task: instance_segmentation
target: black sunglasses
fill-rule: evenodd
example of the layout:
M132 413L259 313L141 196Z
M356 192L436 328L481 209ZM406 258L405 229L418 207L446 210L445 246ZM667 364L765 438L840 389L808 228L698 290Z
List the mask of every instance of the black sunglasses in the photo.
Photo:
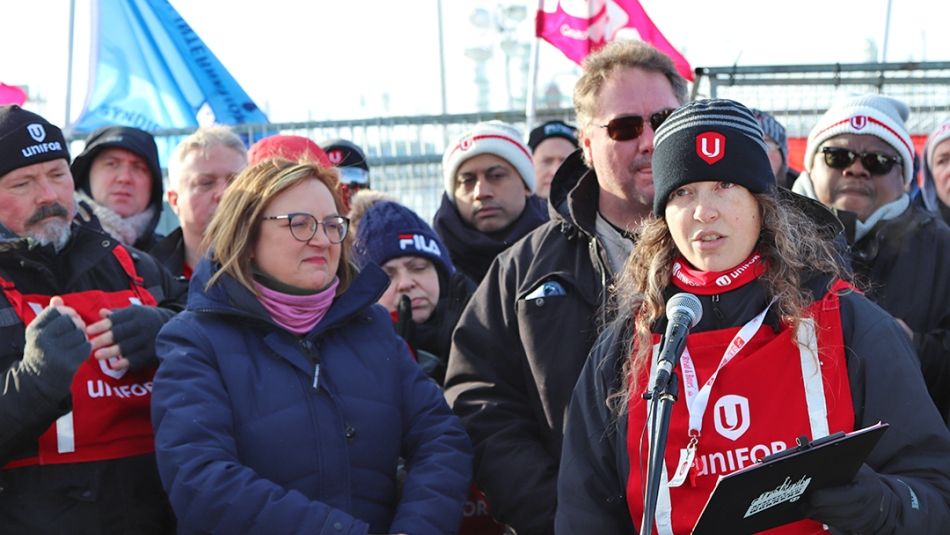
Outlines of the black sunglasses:
M890 172L896 164L900 164L902 160L899 156L890 156L883 154L871 152L858 153L845 148L837 147L823 147L822 152L825 163L828 167L841 170L850 167L856 160L860 160L863 167L870 173L874 175L884 175Z
M631 115L614 118L606 124L597 126L607 129L607 134L612 140L619 141L626 141L635 139L642 134L644 125L644 117L637 115ZM649 116L649 123L655 132L675 109L669 108L655 113Z

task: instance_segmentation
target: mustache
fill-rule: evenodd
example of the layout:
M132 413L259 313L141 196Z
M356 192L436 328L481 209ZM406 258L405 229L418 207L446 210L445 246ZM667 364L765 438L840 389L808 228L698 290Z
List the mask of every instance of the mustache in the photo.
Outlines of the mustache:
M61 217L65 219L69 219L69 213L63 206L55 202L54 204L46 205L40 207L26 222L25 226L35 225L44 219L51 217Z
M628 167L630 172L638 172L644 169L652 166L652 155L648 155L644 156L640 155L633 159Z

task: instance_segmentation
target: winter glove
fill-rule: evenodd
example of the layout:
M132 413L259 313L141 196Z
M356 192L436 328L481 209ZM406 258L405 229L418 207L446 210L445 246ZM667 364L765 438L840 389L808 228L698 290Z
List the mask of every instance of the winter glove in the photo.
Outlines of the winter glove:
M78 327L70 316L61 314L55 307L51 306L42 310L27 327L25 333L25 345L20 368L42 378L45 391L52 397L60 397L68 395L74 374L81 364L90 356L91 346L83 330Z
M109 315L112 325L112 334L114 343L118 345L121 355L128 360L130 370L135 371L154 365L158 363L155 351L155 344L158 332L165 323L173 316L174 312L156 307L148 306L130 306L122 309L115 310Z
M842 486L816 490L809 496L806 508L806 516L834 528L850 533L878 533L891 516L891 511L893 495L877 473L866 464L863 464L852 481Z

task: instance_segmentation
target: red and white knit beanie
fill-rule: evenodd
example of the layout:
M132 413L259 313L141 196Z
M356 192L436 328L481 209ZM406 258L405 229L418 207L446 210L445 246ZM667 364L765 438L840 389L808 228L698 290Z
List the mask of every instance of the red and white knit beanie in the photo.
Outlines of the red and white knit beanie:
M909 107L903 101L877 94L866 94L848 98L833 105L819 120L808 136L804 160L805 171L811 172L816 152L823 142L830 138L844 134L872 135L881 139L893 147L902 159L901 166L905 185L909 183L913 174L914 147L905 123L909 115Z
M475 156L483 154L492 154L506 160L520 175L527 188L534 194L536 187L536 178L530 150L521 140L521 135L515 127L500 121L492 121L475 125L449 145L443 156L442 163L445 191L449 199L455 203L454 192L457 172L462 163Z

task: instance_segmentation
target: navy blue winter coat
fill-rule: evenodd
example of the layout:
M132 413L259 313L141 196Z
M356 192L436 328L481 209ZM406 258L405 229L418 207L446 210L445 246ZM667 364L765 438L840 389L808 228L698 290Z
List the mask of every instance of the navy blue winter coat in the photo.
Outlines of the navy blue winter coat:
M301 338L276 325L251 292L226 275L205 292L212 265L206 258L198 265L190 286L188 307L165 326L158 336L157 352L162 361L154 382L152 414L159 471L178 519L180 532L353 534L378 533L444 534L457 532L471 476L471 447L467 435L448 407L437 385L426 378L394 331L389 314L376 303L389 281L379 268L366 267L347 290L336 298L327 314L311 332ZM408 476L397 495L397 461L404 457Z

